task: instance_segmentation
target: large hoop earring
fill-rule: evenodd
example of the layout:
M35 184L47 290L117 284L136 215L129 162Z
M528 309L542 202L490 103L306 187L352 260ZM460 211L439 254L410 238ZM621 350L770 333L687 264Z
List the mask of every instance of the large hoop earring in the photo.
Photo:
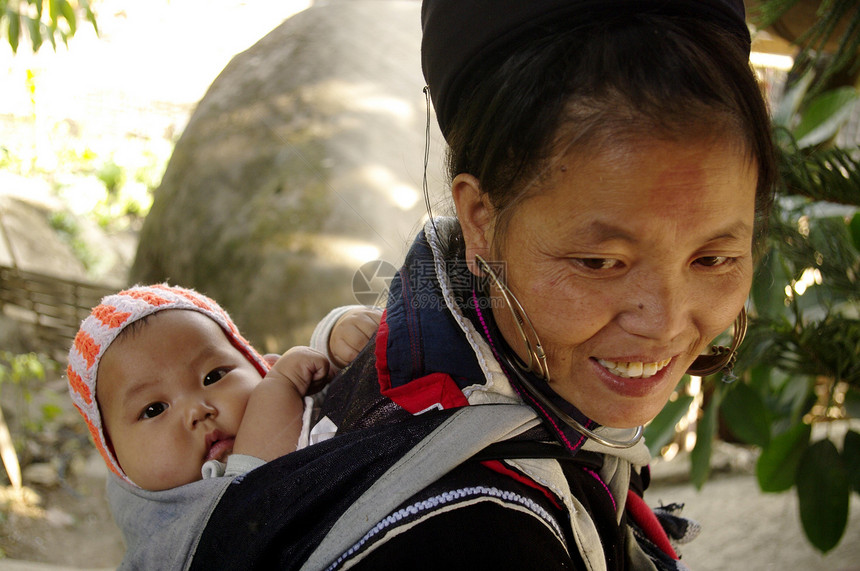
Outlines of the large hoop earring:
M742 308L733 325L733 334L731 346L712 346L709 354L698 356L687 370L687 374L702 377L723 371L723 380L730 383L738 378L732 373L737 357L737 350L743 341L747 330L747 316L745 308Z
M550 410L570 427L587 437L605 446L617 449L624 449L632 447L640 441L644 432L644 426L639 426L633 430L632 436L626 440L618 440L602 436L584 426L559 408L539 391L522 373L518 372L516 368L531 372L549 383L550 377L546 354L542 346L538 335L520 302L481 256L476 254L475 259L482 272L486 273L500 291L513 316L518 330L526 346L529 356L529 363L524 363L516 354L503 356L510 366L512 360L516 366L511 369L530 394L546 408ZM528 327L535 339L534 347L525 332L524 325ZM534 370L535 364L539 370Z
M482 272L490 278L499 290L513 317L518 331L524 342L529 358L528 363L524 363L518 356L514 355L516 364L522 369L533 373L547 382L551 381L547 361L547 357L536 331L524 309L516 297L502 281L486 261L476 253L475 260ZM525 331L524 325L529 329L535 340L534 347Z

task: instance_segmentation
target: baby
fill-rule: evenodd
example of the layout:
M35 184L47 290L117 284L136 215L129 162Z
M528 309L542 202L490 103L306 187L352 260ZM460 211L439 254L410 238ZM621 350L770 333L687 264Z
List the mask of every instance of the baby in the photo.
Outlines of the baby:
M169 490L208 477L241 474L307 444L310 412L303 397L322 387L333 369L349 362L373 335L380 319L377 311L362 307L343 308L335 321L330 313L327 327L314 332L321 350L295 346L269 366L273 358L264 358L243 338L226 312L210 299L192 290L163 285L139 286L105 297L81 326L69 354L68 378L72 400L86 421L95 444L112 472L129 484L151 491Z

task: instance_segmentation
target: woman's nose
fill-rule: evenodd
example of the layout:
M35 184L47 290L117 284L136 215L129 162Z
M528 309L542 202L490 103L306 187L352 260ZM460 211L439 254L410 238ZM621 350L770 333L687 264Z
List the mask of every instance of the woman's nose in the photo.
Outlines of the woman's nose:
M675 338L687 327L689 318L689 303L693 293L686 290L682 276L662 275L652 275L630 287L625 309L620 318L620 324L625 331L637 336L667 342Z

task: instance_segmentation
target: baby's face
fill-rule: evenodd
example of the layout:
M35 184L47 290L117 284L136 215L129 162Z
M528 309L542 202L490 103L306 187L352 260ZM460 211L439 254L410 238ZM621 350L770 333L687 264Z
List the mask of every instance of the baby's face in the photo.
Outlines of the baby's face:
M231 451L250 394L262 379L257 370L230 342L217 323L199 312L187 310L165 310L150 317L142 327L118 338L103 355L98 371L97 396L107 435L120 465L130 479L141 488L154 491L172 488L201 479L201 466L210 458L225 461Z

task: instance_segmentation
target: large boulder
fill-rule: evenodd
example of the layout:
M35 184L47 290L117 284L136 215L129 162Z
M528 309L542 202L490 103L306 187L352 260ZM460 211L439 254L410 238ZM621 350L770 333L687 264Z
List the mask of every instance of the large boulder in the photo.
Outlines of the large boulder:
M200 101L174 151L142 231L130 278L139 283L165 280L205 292L225 306L249 339L264 351L280 351L293 344L306 343L314 324L334 306L356 303L352 279L363 263L379 259L398 266L425 213L421 187L427 114L420 63L420 2L407 0L343 0L314 5L285 21L251 48L233 58ZM434 117L432 121L430 186L440 188L442 149Z

